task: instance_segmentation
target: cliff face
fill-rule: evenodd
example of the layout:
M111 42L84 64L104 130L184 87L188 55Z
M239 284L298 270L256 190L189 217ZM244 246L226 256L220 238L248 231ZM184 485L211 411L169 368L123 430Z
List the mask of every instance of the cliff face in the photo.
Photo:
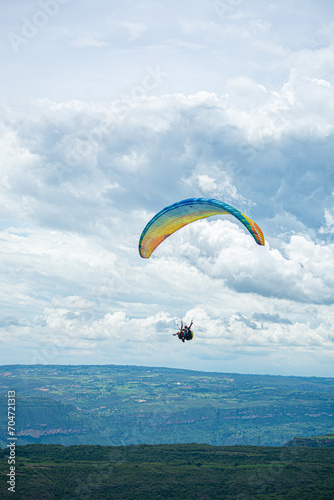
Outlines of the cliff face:
M43 430L33 429L28 428L23 430L16 433L18 437L26 436L30 436L33 438L40 438L41 436L54 435L62 435L79 434L83 434L87 432L85 429L58 428L51 428Z

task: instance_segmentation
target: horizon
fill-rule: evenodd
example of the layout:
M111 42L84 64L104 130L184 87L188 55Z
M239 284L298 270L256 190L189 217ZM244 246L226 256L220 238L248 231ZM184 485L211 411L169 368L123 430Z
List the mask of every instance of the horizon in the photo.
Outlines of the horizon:
M223 375L236 375L255 376L259 376L294 378L317 378L334 379L334 376L296 375L287 375L264 373L257 373L235 372L227 372L204 370L200 370L188 368L162 366L140 365L118 364L47 364L11 364L9 365L0 365L0 369L2 368L19 367L61 367L114 367L141 368L149 370L151 369L156 370L176 370L194 372L202 374L208 373L212 374Z

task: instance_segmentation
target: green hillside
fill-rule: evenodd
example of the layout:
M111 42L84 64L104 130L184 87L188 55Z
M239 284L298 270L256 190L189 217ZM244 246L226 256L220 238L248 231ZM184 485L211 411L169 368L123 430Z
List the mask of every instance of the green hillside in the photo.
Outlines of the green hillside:
M47 499L137 500L158 499L225 500L270 499L299 500L332 500L334 496L334 448L290 447L261 447L253 446L218 447L193 443L173 445L141 445L125 447L79 446L64 447L60 445L29 445L17 447L16 484L14 497L23 500ZM7 490L6 481L8 451L0 451L0 497L4 499L14 498Z
M130 366L55 366L30 365L0 367L0 390L4 397L0 398L0 446L5 446L7 438L7 400L5 396L8 390L16 390L16 412L17 418L16 433L19 444L39 443L68 445L83 444L118 445L203 442L214 445L255 445L280 446L297 436L307 436L321 435L333 431L333 379L329 378L229 374L160 368L153 368Z

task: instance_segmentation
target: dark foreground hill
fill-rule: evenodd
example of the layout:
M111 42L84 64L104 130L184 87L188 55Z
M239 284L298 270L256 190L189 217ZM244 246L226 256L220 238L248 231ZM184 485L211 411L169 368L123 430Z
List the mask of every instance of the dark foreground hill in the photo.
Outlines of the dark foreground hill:
M25 500L79 499L106 500L110 499L125 500L169 499L186 500L251 500L255 499L314 500L332 500L334 496L334 448L318 447L268 447L246 446L220 447L196 443L171 445L141 445L122 447L42 445L26 445L16 447L15 494L8 492L6 483L8 450L0 451L0 499L15 498Z
M71 445L88 444L113 445L185 443L200 442L218 446L245 445L281 446L298 435L307 436L321 435L332 431L333 421L333 378L229 374L175 369L131 366L68 366L18 365L0 367L0 392L6 397L8 391L15 391L16 407L16 436L20 445L38 443ZM0 396L0 447L7 444L7 398Z
M299 446L314 447L334 447L334 434L325 434L327 435L319 436L315 436L307 438L305 437L296 437L292 440L288 442L285 446Z

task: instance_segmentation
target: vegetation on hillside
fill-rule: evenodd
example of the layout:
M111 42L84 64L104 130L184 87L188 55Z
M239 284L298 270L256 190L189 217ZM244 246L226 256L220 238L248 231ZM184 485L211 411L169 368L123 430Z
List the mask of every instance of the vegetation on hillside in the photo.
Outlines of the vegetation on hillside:
M310 377L290 377L199 372L187 370L125 366L57 366L30 365L0 367L0 388L3 395L9 390L16 390L18 444L41 443L118 445L201 442L217 445L256 445L279 446L299 435L310 436L331 432L333 420L333 379ZM6 398L0 398L0 446L6 445Z
M41 445L17 446L17 473L15 497L23 500L40 499L88 499L146 500L150 498L157 500L163 499L220 500L282 499L287 500L332 500L334 496L334 448L290 447L264 447L250 446L218 447L194 443L170 445L142 445L123 447ZM7 449L0 452L0 496L4 499L12 498L6 487Z

